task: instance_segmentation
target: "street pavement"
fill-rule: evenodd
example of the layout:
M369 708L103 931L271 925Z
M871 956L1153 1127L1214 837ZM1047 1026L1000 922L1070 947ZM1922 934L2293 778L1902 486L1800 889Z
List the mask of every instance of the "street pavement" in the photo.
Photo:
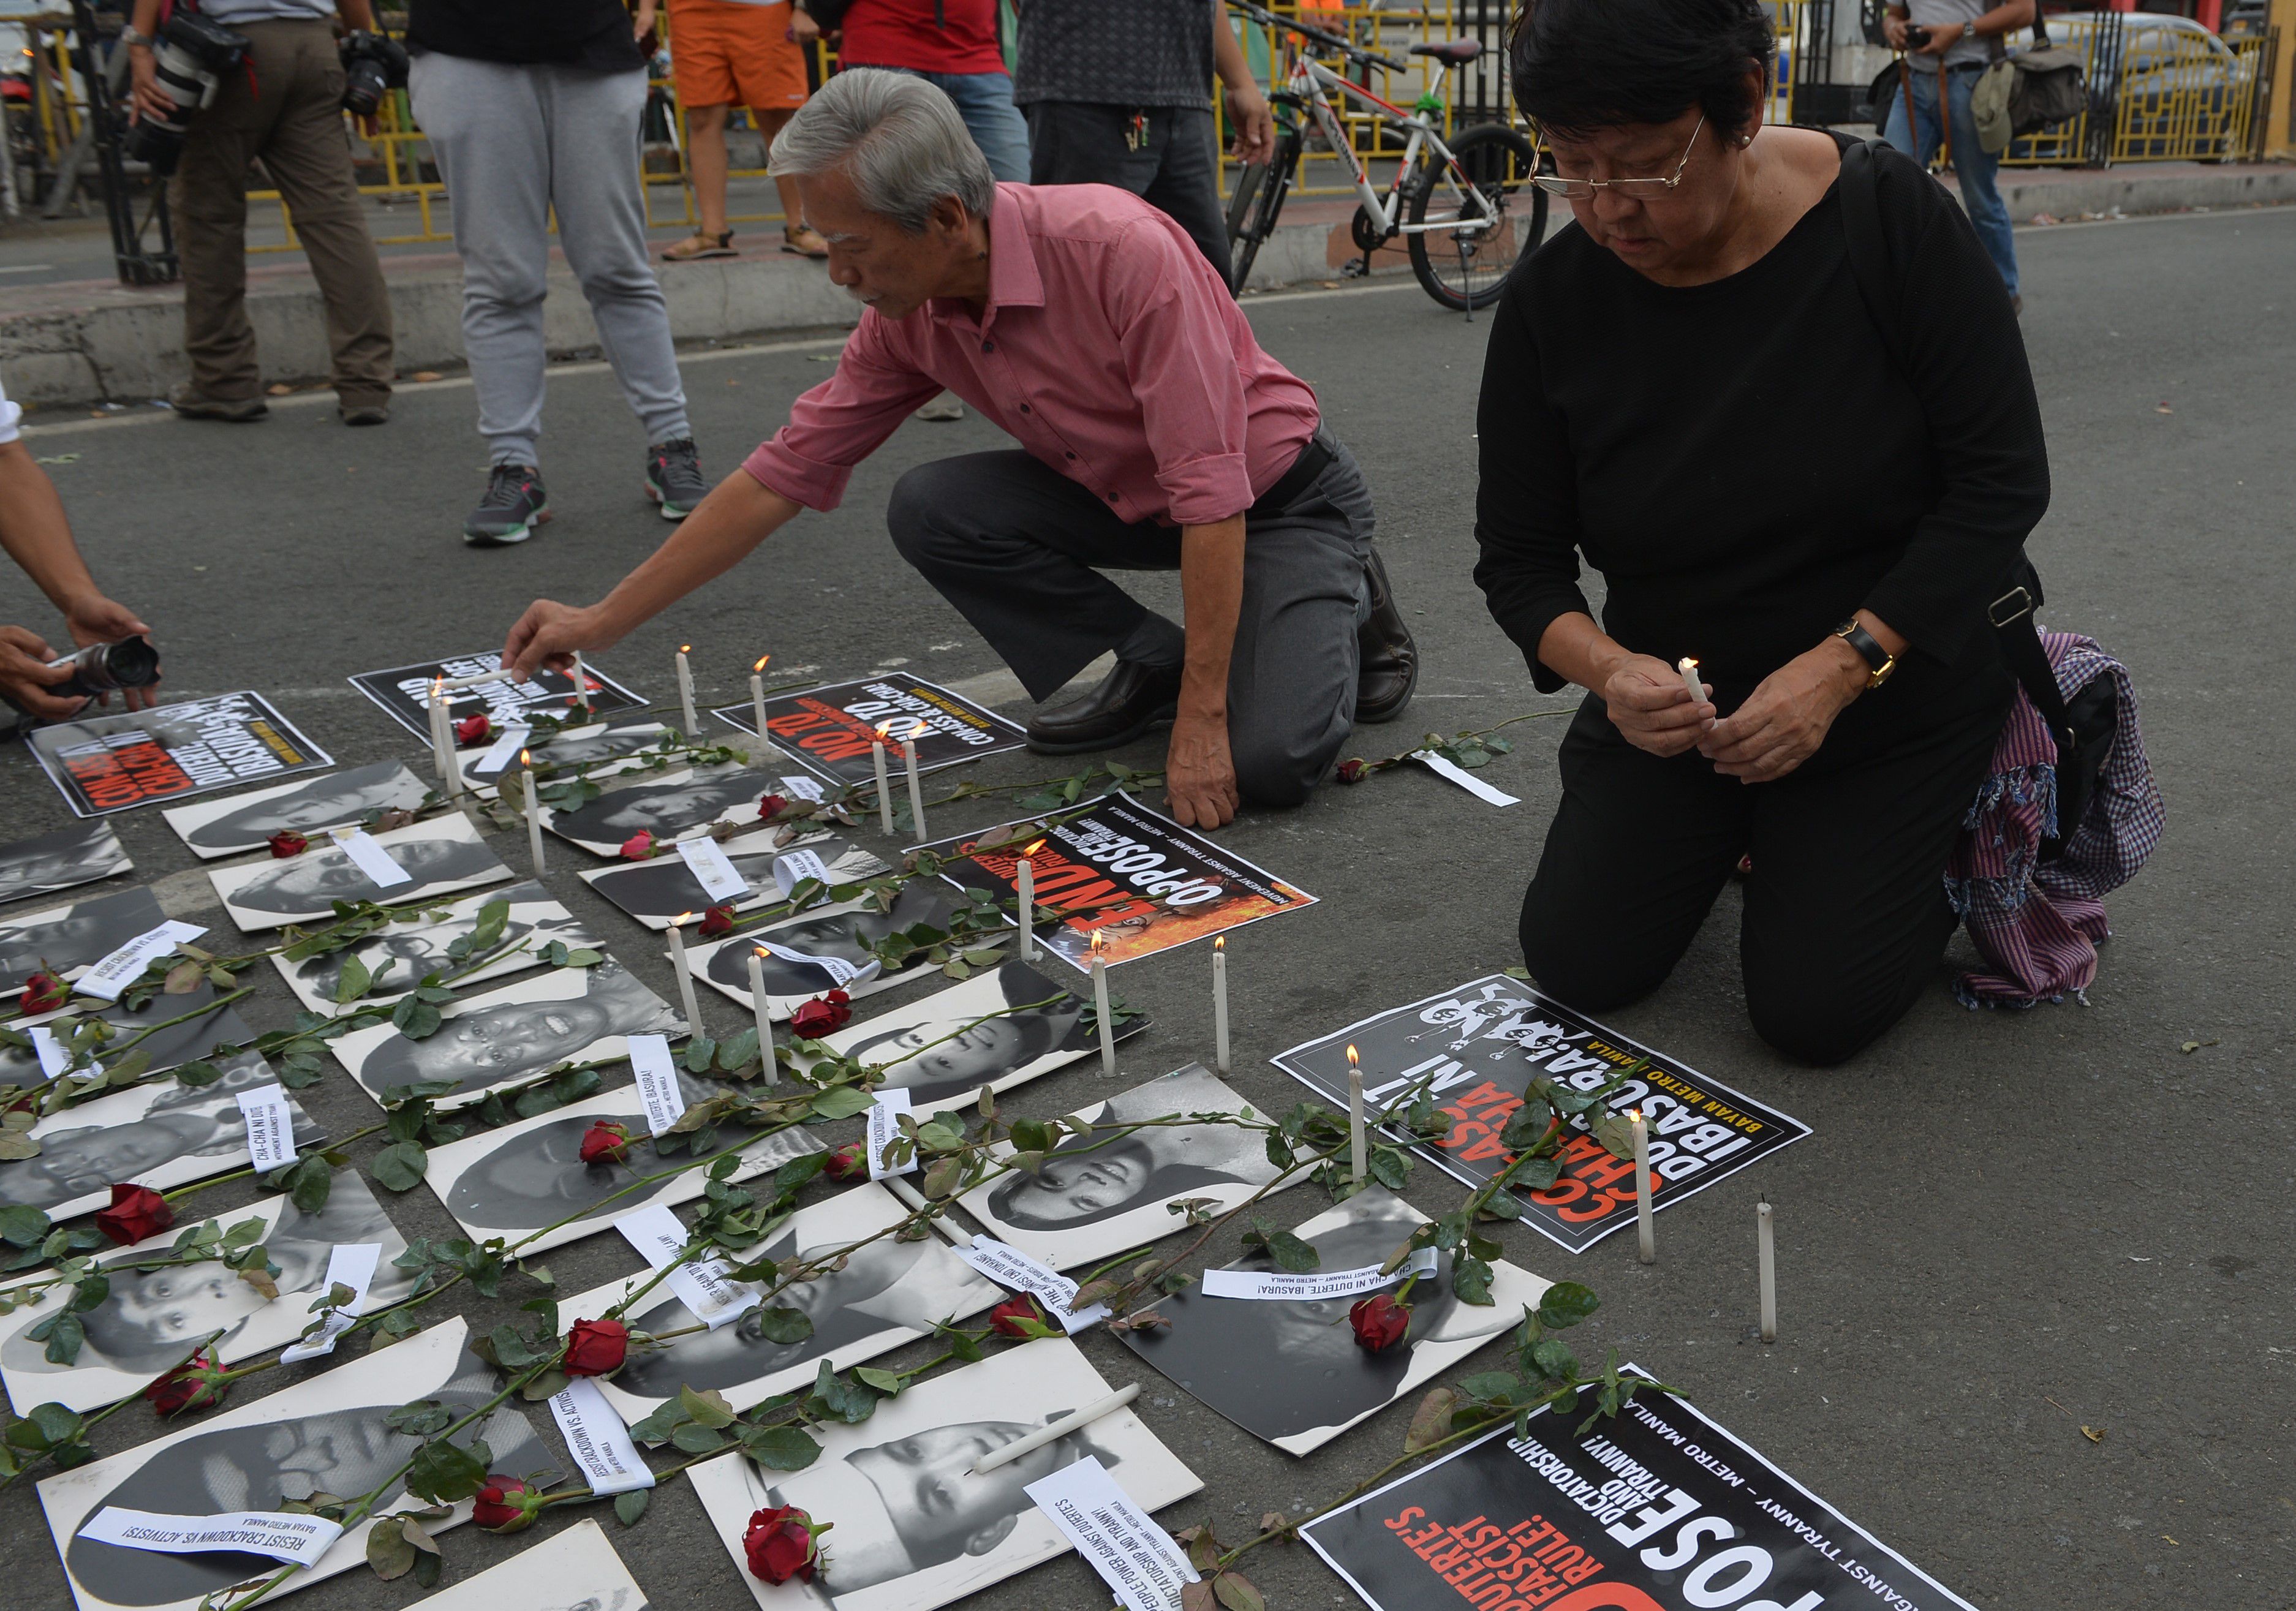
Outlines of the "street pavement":
M2265 211L2025 232L2026 333L2050 431L2056 493L2031 548L2048 585L2047 626L2091 633L2131 666L2169 814L2166 841L2137 881L2109 901L2115 934L2087 1003L1979 1014L1955 1004L1943 973L1901 1026L1846 1067L1818 1073L1784 1064L1747 1028L1735 961L1736 895L1727 892L1672 980L1614 1026L1811 1124L1812 1138L1660 1216L1654 1267L1620 1236L1575 1258L1515 1225L1498 1232L1514 1263L1596 1288L1604 1307L1578 1336L1658 1373L1784 1469L1980 1607L2296 1607L2296 1503L2286 1466L2296 1370L2289 1290L2292 833L2284 691L2294 683L2287 379L2296 360L2296 211ZM344 431L325 402L285 405L258 426L66 421L37 435L98 576L158 627L176 696L258 688L347 765L421 750L343 683L348 674L493 644L529 598L594 599L667 531L639 496L642 438L606 375L592 365L554 376L543 457L557 520L521 550L472 552L455 535L484 477L468 388L452 380L404 394L387 429ZM1297 1042L1513 962L1516 906L1556 797L1554 720L1511 729L1520 746L1485 774L1523 803L1496 810L1416 767L1237 823L1222 838L1322 901L1233 939L1237 1085L1279 1111L1301 1092L1264 1059ZM1488 323L1444 315L1408 284L1252 299L1261 339L1317 387L1377 493L1383 551L1429 667L1406 720L1357 734L1365 756L1568 702L1538 696L1471 584L1474 402ZM988 650L890 548L880 511L902 470L1002 440L972 421L904 426L831 515L807 518L730 576L597 658L603 668L671 698L671 651L690 642L704 700L735 700L754 656L832 678L896 666L948 681L996 673ZM1264 1511L1303 1512L1399 1454L1408 1408L1390 1409L1305 1460L1248 1437L1099 1333L1080 1344L1111 1380L1142 1382L1141 1414L1206 1484L1161 1518L1242 1536ZM685 372L706 467L723 475L833 358L834 335L693 362ZM657 1606L733 1608L749 1594L687 1488L673 1483L615 1543ZM1156 1020L1123 1057L1123 1085L1210 1054L1207 953L1193 946L1123 969L1118 988ZM63 1607L67 1592L29 1483L0 1496L0 1572L12 1606ZM189 855L149 810L118 826L172 913L224 924ZM1275 1545L1245 1566L1282 1611L1357 1603L1302 1546ZM1105 1606L1087 1568L1068 1557L974 1597L982 1608ZM590 897L562 848L548 882L661 992L670 982L646 935ZM66 810L21 751L0 752L0 809L12 839L62 825ZM1774 1347L1753 1339L1756 1196L1777 1205L1782 1333ZM598 1235L550 1256L562 1291L577 1292L634 1267L619 1239ZM1113 1090L1086 1063L1021 1089L1006 1109L1049 1116ZM363 1611L418 1598L360 1572L312 1590L312 1604ZM525 1548L464 1528L444 1540L450 1582ZM340 1075L304 1094L342 1131L373 1120L368 1100ZM426 1188L389 1204L406 1235L455 1231ZM98 1430L106 1452L156 1435L140 1404ZM277 979L262 975L249 1020L280 1027L291 1009ZM1407 1195L1439 1213L1461 1189L1422 1165ZM1011 755L978 768L986 781L1047 776L1063 767ZM1311 1188L1275 1200L1272 1217L1292 1224L1320 1210ZM508 1294L463 1309L481 1330L515 1313ZM997 820L980 805L935 821L947 832ZM1802 445L1779 440L1767 471L1793 477ZM194 1199L210 1214L246 1200L234 1186ZM1142 596L1176 608L1172 579L1144 577ZM14 587L5 617L51 625ZM712 999L704 1017L730 1032L739 1012ZM258 1378L243 1397L321 1366Z

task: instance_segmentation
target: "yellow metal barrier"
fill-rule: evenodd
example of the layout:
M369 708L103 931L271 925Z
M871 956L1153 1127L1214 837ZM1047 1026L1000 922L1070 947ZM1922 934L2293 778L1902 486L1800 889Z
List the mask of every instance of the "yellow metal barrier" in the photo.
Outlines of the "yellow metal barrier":
M2004 166L2030 167L2166 160L2253 159L2260 155L2265 110L2268 107L2277 33L2230 39L2180 25L2177 19L2132 12L2057 18L2051 24L2054 43L2081 53L2092 109L2065 124L2015 141L2002 159Z

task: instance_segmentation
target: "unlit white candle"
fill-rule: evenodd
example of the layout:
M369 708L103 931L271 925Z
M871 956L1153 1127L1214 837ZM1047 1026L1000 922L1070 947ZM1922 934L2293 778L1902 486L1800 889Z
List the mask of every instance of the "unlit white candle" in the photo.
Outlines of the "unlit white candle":
M676 671L680 699L685 736L690 741L697 738L700 725L694 702L693 684L685 648L681 648L676 657Z
M875 783L880 810L882 830L890 836L895 830L884 740L882 735L873 737L872 748Z
M687 913L670 925L668 959L673 965L685 1016L690 1034L699 1035L703 1032L681 927Z
M536 781L529 753L521 752L521 759L523 768L523 797L529 835L530 855L535 873L539 877L545 871L545 851L540 806Z
M1651 1198L1648 1131L1646 1120L1638 1109L1629 1115L1636 1185L1639 1261L1646 1264L1655 1262L1653 1213Z
M972 1468L972 1475L985 1475L1072 1433L1086 1424L1129 1404L1140 1392L1136 1382L1087 1404L1070 1416L1067 1416L980 1458Z
M1764 1200L1758 1202L1758 1260L1759 1291L1759 1322L1761 1341L1773 1344L1776 1339L1777 1328L1773 1210L1771 1205Z
M1019 861L1017 880L1019 924L1020 928L1019 957L1024 962L1034 961L1036 949L1033 936L1034 879L1032 862L1025 857Z
M1216 1052L1216 1067L1221 1075L1230 1072L1231 1061L1229 1006L1228 1002L1226 953L1223 940L1216 940L1212 962Z
M765 987L762 967L763 953L761 949L753 948L747 964L748 980L766 1084L778 1085L778 1075L770 1016L770 1002Z
M572 656L573 663L572 677L580 707L587 714L591 713L592 707L586 666L582 654L577 650Z
M922 796L916 741L913 736L904 742L906 769L906 780L916 842L921 845L927 842L925 810Z
M1112 1076L1117 1072L1115 1043L1113 1034L1104 959L1096 949L1093 954L1091 967L1101 1046L1103 1075Z

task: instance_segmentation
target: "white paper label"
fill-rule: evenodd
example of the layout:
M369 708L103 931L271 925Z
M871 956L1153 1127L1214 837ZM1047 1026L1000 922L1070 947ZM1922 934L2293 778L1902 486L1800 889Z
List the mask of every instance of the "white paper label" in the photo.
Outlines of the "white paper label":
M717 840L705 838L678 841L676 850L712 904L730 901L749 894L750 887Z
M27 1030L43 1075L52 1079L63 1074L70 1067L72 1056L69 1049L48 1026L39 1026Z
M529 746L530 728L526 724L506 726L497 740L471 767L472 773L493 774L507 770L521 751Z
M208 931L205 927L171 920L119 947L86 969L73 984L75 993L115 1002L128 985L140 977L152 961L172 952L177 945L201 936Z
M275 1084L236 1093L236 1100L243 1116L250 1160L258 1173L294 1164L298 1156L293 1134L292 1117L283 1089Z
M156 1552L181 1554L223 1550L253 1552L305 1567L315 1566L344 1531L342 1525L310 1515L252 1511L201 1516L170 1515L107 1506L79 1529L79 1536L102 1542Z
M652 1135L666 1135L684 1116L686 1105L666 1037L659 1034L627 1036L628 1054Z
M882 968L882 960L873 957L858 965L841 958L815 955L769 941L760 940L758 945L769 953L791 961L817 966L828 974L834 988L843 989L857 982L865 982L875 977Z
M1422 762L1439 775L1450 781L1488 803L1496 806L1506 806L1520 803L1518 797L1509 795L1478 778L1473 773L1431 750L1414 752L1413 758Z
M381 844L361 829L337 835L337 841L350 861L379 888L387 888L414 882L414 876L398 864Z
M773 863L773 875L783 896L787 898L800 882L807 879L816 879L825 885L830 882L829 868L816 851L800 848L777 856Z
M878 1091L867 1116L865 1148L870 1179L875 1181L915 1171L919 1165L913 1148L908 1160L896 1167L887 1167L885 1161L886 1149L901 1133L898 1118L911 1112L911 1092L905 1088Z
M318 1332L282 1350L279 1358L283 1364L332 1353L338 1338L351 1326L361 1313L382 1251L381 1243L337 1244L332 1248L322 1291L323 1296L338 1285L349 1288L353 1296L341 1307L324 1311L324 1323Z
M1200 1580L1177 1541L1133 1502L1095 1457L1086 1455L1023 1490L1070 1541L1080 1556L1094 1566L1123 1606L1136 1611L1175 1611L1181 1604L1182 1586Z
M1292 1273L1218 1269L1204 1271L1201 1288L1205 1296L1266 1300L1300 1301L1357 1297L1399 1283L1412 1276L1432 1274L1437 1267L1437 1250L1428 1247L1416 1250L1398 1270L1384 1272L1377 1266L1346 1271Z
M548 1402L569 1449L593 1492L603 1496L655 1485L655 1477L641 1458L620 1416L590 1378L575 1378Z
M1079 1289L1078 1283L1058 1273L1015 1247L980 1232L971 1246L954 1248L959 1257L998 1284L1035 1296L1055 1321L1070 1335L1110 1316L1111 1311L1103 1304L1073 1313L1069 1307Z
M825 797L824 787L820 781L810 777L784 775L780 780L783 791L791 797L811 803L819 803Z
M762 1288L732 1280L724 1259L689 1260L672 1268L664 1281L695 1318L713 1330L735 1321L763 1297ZM688 1232L668 1206L656 1203L616 1219L614 1225L652 1269L660 1270L676 1259L690 1240Z

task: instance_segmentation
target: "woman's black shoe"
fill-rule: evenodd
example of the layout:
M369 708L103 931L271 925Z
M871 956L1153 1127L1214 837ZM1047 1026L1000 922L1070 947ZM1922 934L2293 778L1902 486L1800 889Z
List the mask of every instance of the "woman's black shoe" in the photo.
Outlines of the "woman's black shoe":
M1160 668L1119 659L1109 675L1082 698L1033 716L1026 725L1028 748L1041 754L1070 754L1113 748L1129 741L1174 716L1182 680L1181 667Z
M1357 724L1375 724L1394 720L1406 707L1414 689L1419 663L1415 644L1395 604L1392 589L1379 554L1372 550L1365 565L1372 590L1371 614L1358 630L1359 664L1357 699L1355 718Z

